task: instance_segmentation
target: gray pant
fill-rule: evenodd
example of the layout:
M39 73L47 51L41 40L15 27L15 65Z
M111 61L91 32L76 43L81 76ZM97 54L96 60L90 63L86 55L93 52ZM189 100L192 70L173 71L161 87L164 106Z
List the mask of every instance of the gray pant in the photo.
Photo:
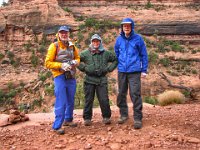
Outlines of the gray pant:
M85 82L84 85L85 100L85 104L83 112L83 116L84 120L88 119L91 120L92 118L92 111L94 99L95 93L96 91L97 96L100 106L103 118L110 118L111 116L111 111L109 103L108 92L108 88L107 84L103 84L99 85L91 84Z
M141 89L141 73L124 73L118 72L118 83L119 91L117 99L117 106L118 106L120 111L120 115L123 117L128 117L128 113L127 98L127 94L128 88L129 86L129 91L131 100L133 104L133 110L134 114L133 116L134 120L142 120L143 115L142 114L142 110L143 104L142 106Z

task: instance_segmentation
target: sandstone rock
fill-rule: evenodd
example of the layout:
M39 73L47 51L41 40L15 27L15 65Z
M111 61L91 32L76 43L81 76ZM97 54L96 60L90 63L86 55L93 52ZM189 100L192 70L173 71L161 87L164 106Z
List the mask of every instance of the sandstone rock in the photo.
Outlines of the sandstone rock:
M19 115L20 115L20 112L17 110L10 110L10 114Z
M21 118L19 115L12 114L10 115L9 116L9 122L14 123L20 122Z
M200 143L200 139L192 137L187 137L187 141L191 143L196 143L196 144Z

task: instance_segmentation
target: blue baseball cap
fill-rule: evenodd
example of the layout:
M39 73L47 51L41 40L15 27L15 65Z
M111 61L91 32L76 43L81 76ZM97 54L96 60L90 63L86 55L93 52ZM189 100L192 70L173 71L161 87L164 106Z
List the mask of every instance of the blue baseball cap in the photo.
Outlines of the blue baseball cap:
M70 31L70 27L68 26L61 26L58 31L58 32L63 31L65 31L69 32Z

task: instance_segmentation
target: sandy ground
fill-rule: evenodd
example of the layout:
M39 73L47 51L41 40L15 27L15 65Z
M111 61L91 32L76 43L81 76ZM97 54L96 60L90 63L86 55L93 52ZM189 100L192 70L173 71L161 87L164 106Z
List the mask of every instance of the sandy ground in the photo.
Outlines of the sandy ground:
M53 113L46 113L28 114L30 121L0 128L0 149L5 150L15 149L18 150L48 150L54 149L77 150L93 149L118 150L147 149L155 149L159 150L164 149L183 150L192 150L190 149L199 150L200 148L200 120L199 116L200 112L200 104L191 104L173 105L165 107L155 106L147 104L144 104L143 115L144 113L143 124L143 128L139 130L135 130L133 127L132 111L131 104L129 105L129 112L130 118L125 124L121 125L116 123L119 115L117 106L112 106L112 125L106 125L102 124L102 120L99 108L94 109L93 122L92 126L84 126L82 118L82 110L75 110L75 121L78 122L78 127L74 128L69 127L65 127L66 135L58 135L53 132L51 128L52 122L54 119Z

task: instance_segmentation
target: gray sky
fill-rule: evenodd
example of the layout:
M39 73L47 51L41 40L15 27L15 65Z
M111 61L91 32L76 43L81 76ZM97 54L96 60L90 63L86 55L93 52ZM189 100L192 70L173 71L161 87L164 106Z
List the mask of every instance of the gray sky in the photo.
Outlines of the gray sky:
M8 2L8 0L0 0L0 4L1 6L3 2Z

